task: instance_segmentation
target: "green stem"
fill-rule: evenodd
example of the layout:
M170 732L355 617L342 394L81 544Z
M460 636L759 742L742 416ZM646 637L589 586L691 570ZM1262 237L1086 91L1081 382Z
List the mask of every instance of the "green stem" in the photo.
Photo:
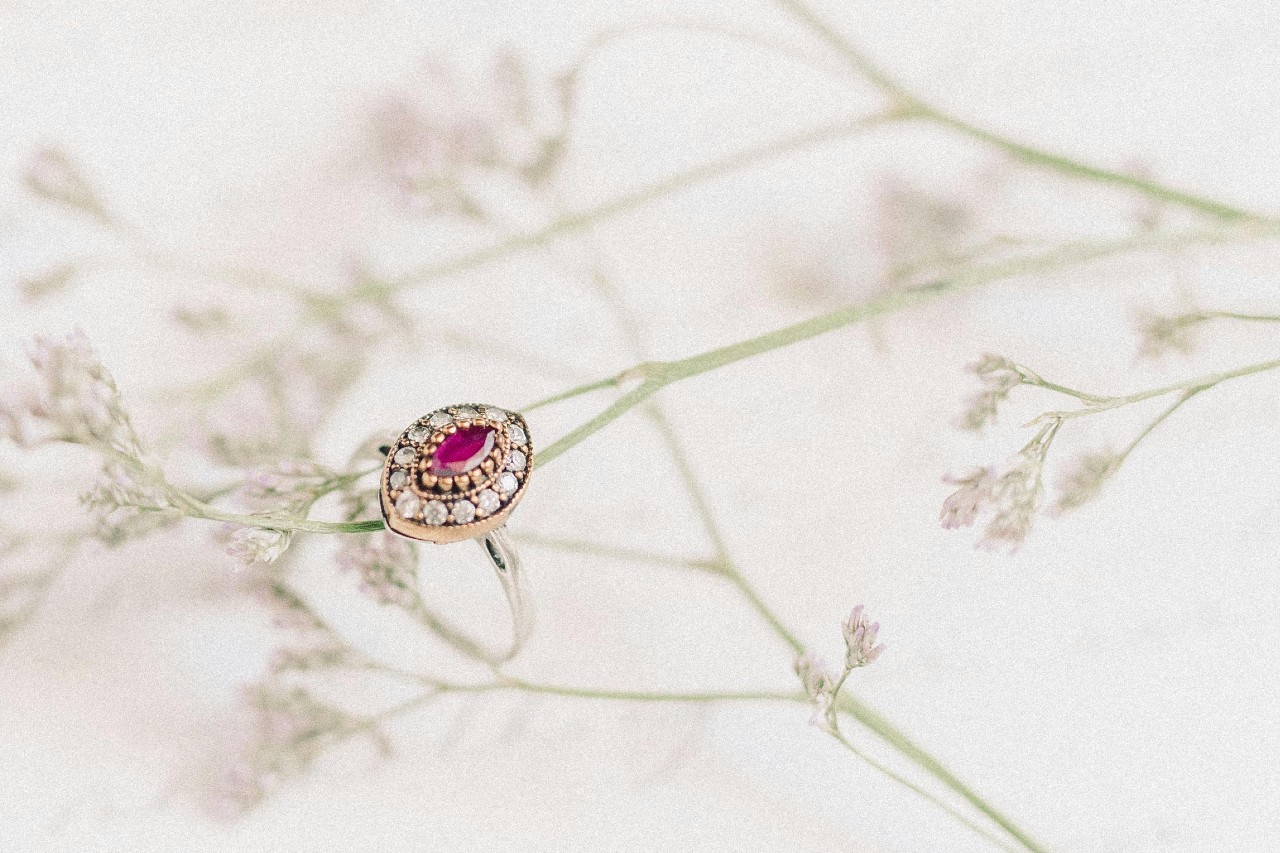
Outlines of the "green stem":
M1140 432L1119 455L1116 463L1116 467L1123 463L1139 444L1147 437L1164 421L1185 403L1200 392L1207 390L1206 385L1192 388L1182 393L1172 404L1167 407Z
M182 501L184 511L190 517L273 530L313 533L334 534L375 532L385 528L382 519L350 522L329 522L298 518L257 514L243 514L223 510L188 496L187 500Z
M1196 393L1213 387L1224 382L1274 370L1280 367L1280 359L1272 359L1207 375L1184 380L1128 395L1109 397L1096 397L1097 402L1083 408L1072 411L1047 413L1053 418L1071 418L1090 415L1098 412L1119 408L1181 391L1191 391Z
M883 739L895 749L964 799L1006 831L1031 853L1046 853L1045 849L1022 830L1010 819L980 796L931 755L916 744L902 732L869 706L848 694L842 694L836 698L836 709L848 715Z
M521 543L595 557L645 563L683 569L693 569L719 575L724 573L721 565L716 559L690 559L644 550L608 545L584 540L545 536L531 533L516 533L513 537Z
M1247 220L1275 223L1277 219L1212 199L1194 194L1134 175L1098 167L1055 153L1023 143L971 123L929 103L904 87L876 64L862 51L821 17L803 0L774 0L775 4L799 21L829 45L861 76L887 96L907 114L933 123L994 147L1024 162L1052 170L1071 177L1130 189L1152 198L1224 220Z
M547 464L671 384L698 375L876 317L898 312L933 300L971 290L1006 279L1064 269L1131 252L1213 244L1254 237L1261 233L1274 233L1274 229L1263 230L1206 230L1149 233L1109 240L1072 242L1049 250L966 271L905 290L892 292L761 335L676 361L642 363L610 378L595 381L558 395L555 399L564 399L641 378L641 383L613 402L607 408L540 452L537 465Z
M379 287L386 291L396 291L477 268L521 251L541 247L565 236L581 232L600 222L637 209L661 199L804 148L848 138L899 117L894 113L846 120L822 126L744 150L676 174L606 203L564 216L539 230L509 238L494 245L449 261L424 267L369 287Z
M1198 317L1203 320L1220 319L1227 319L1250 322L1267 323L1273 323L1280 322L1280 315L1254 314L1220 311L1202 312Z
M831 731L833 737L854 755L889 778L912 791L924 799L945 812L972 831L1001 849L1011 852L1015 849L1007 842L968 818L957 809L867 754L852 743L837 727Z
M808 701L798 692L773 691L671 692L582 688L534 683L515 678L503 677L493 688L575 698L637 702L712 703L731 701L783 701L787 702Z
M657 401L645 407L645 412L654 424L667 447L700 521L712 544L723 573L778 636L797 654L803 652L803 644L761 597L733 560L727 540L716 519L709 500L699 481L679 435ZM848 749L865 760L868 764L958 819L963 824L999 846L1008 848L1001 841L931 794L880 763L862 753L841 735L833 720L832 730ZM615 311L622 335L629 340L636 357L642 357L644 352L642 331L631 313L627 310L621 294L597 263L595 280ZM837 697L851 670L847 668L832 692ZM644 374L654 366L645 362L637 372ZM591 383L590 388L599 387L599 383Z
M648 412L668 448L704 529L711 541L719 562L723 568L722 572L779 637L797 653L803 651L803 645L796 635L791 632L746 579L732 557L725 537L716 519L681 441L664 412L657 405L648 407Z

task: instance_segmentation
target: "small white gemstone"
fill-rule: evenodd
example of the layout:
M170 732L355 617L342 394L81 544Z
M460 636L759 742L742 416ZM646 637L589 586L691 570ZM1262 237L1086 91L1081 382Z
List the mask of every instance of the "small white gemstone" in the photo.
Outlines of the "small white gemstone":
M401 489L407 481L408 477L407 473L403 470L397 469L390 474L389 481L389 485L391 489L396 490Z
M478 515L486 516L496 512L501 506L501 499L496 491L487 487L479 493L477 497L477 506L476 511Z
M426 440L430 432L428 428L421 425L417 425L410 429L407 434L407 438L414 443L420 443Z
M411 492L405 492L397 499L395 507L397 512L403 517L407 519L411 519L418 513L421 503L418 497Z
M465 524L470 522L475 518L476 512L476 508L474 504L467 500L462 500L455 504L452 511L452 517L455 522L461 524Z
M525 469L527 462L527 457L521 450L512 450L508 458L506 465L507 470L512 471L521 471Z
M395 454L393 458L395 463L403 465L411 464L415 457L415 450L411 447L401 447Z
M519 483L514 474L508 472L503 474L498 478L497 485L498 490L505 495L509 495L517 490Z
M455 410L456 417L460 419L473 419L479 417L479 413L475 408L469 407L462 407Z
M433 427L441 427L447 425L452 422L453 418L448 412L441 411L433 414L429 419L428 423Z
M503 422L507 420L508 416L507 412L501 409L490 407L486 407L485 411L485 415L489 420Z
M423 521L430 525L440 525L444 523L448 516L448 507L441 501L429 501L423 509Z
M513 423L507 425L507 435L512 442L519 445L523 445L527 443L527 436L522 427L517 424Z

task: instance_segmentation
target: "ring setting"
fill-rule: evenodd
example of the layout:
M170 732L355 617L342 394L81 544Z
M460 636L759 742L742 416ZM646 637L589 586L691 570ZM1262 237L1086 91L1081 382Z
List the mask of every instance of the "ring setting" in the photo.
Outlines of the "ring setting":
M408 426L388 451L382 478L381 511L388 528L399 534L417 540L442 544L478 538L501 527L524 494L533 464L533 453L527 424L519 414L491 405L463 404L436 409Z
M528 427L522 415L493 405L461 404L437 409L409 425L387 449L381 482L380 505L386 528L399 535L439 545L471 539L477 543L495 571L509 607L512 623L511 642L496 649L453 628L444 631L447 640L466 653L497 666L518 654L532 630L532 616L521 561L505 527L506 520L525 493L534 459Z

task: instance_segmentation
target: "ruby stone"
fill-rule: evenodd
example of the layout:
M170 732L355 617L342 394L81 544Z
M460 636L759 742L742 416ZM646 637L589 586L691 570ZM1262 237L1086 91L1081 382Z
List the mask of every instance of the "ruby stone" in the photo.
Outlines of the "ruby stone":
M486 426L469 426L458 430L445 438L432 456L429 465L429 473L438 476L455 476L464 474L481 464L492 450L496 441L496 430Z

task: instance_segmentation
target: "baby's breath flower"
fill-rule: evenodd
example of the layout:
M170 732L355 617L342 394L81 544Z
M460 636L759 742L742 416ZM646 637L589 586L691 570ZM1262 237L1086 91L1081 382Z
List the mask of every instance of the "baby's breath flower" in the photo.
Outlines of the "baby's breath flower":
M244 482L238 494L247 507L256 512L276 511L295 514L304 512L319 498L339 475L331 469L314 462L301 460L279 462L268 468L252 470L246 474Z
M1064 482L1056 505L1059 510L1065 511L1074 509L1092 500L1097 496L1105 482L1121 464L1123 457L1113 452L1106 451L1086 454L1077 459L1064 478Z
M141 457L141 447L114 380L102 364L84 333L78 330L60 341L38 336L27 352L38 376L35 386L11 392L0 406L0 418L7 436L25 446L60 440L95 446L134 458Z
M271 613L275 625L282 635L282 644L273 657L268 669L270 676L278 676L289 671L311 670L337 667L357 662L361 656L316 615L308 605L279 581L272 581L257 588L258 597Z
M868 624L864 615L864 606L860 604L855 606L843 624L843 634L846 645L846 671L868 665L876 660L884 650L885 645L876 643L878 631L880 626L878 622Z
M987 513L991 516L978 543L981 548L1014 551L1024 542L1032 527L1043 497L1043 470L1046 454L1061 422L1055 419L1041 429L1034 439L999 470L991 468L976 469L961 477L945 477L944 481L960 487L944 500L941 512L941 525L947 529L973 525L980 516Z
M173 523L181 518L182 514L172 499L170 487L159 470L136 459L104 462L99 478L92 487L80 495L81 504L88 510L94 521L94 536L107 544L116 545Z
M832 713L834 698L835 679L829 674L824 664L814 653L806 651L795 658L793 668L801 683L806 694L813 706L813 713L810 720L811 724L828 732L834 731L835 725Z
M998 479L993 468L984 467L972 469L962 475L944 475L943 482L960 487L946 498L943 504L941 514L941 523L944 530L972 526L980 514L991 502L995 485Z
M383 604L392 604L411 609L421 600L417 587L417 557L412 545L400 537L385 531L365 535L347 537L339 552L337 560L340 568L361 576L361 591Z
M304 688L269 684L252 688L248 693L248 700L255 715L255 726L243 755L224 773L220 792L226 812L243 812L253 808L286 781L305 772L320 753L337 742L361 731L372 730L367 721L339 710L319 700Z
M983 389L972 397L958 424L962 429L976 431L996 421L999 405L1007 399L1010 393L1024 381L1024 373L1018 366L1003 356L987 353L978 361L970 365L968 369L982 381Z
M39 438L31 433L29 415L32 404L27 393L19 389L7 388L0 391L0 437L12 442L20 447L30 447L40 442Z
M288 548L292 539L292 532L253 527L240 527L234 531L226 548L228 554L248 567L260 563L271 563L278 559Z
M370 129L371 147L376 166L408 207L432 214L443 214L484 221L489 217L482 195L473 188L476 176L497 175L534 190L548 180L564 151L565 102L552 85L534 87L528 68L520 57L507 51L496 58L483 95L467 96L456 76L450 69L435 65L427 70L426 88L430 90L430 98L399 96L387 98L374 114Z
M877 193L876 220L878 241L887 259L891 278L912 277L911 273L929 272L961 254L966 244L972 240L977 222L976 210L967 202L941 196L912 185L896 177L881 180Z

